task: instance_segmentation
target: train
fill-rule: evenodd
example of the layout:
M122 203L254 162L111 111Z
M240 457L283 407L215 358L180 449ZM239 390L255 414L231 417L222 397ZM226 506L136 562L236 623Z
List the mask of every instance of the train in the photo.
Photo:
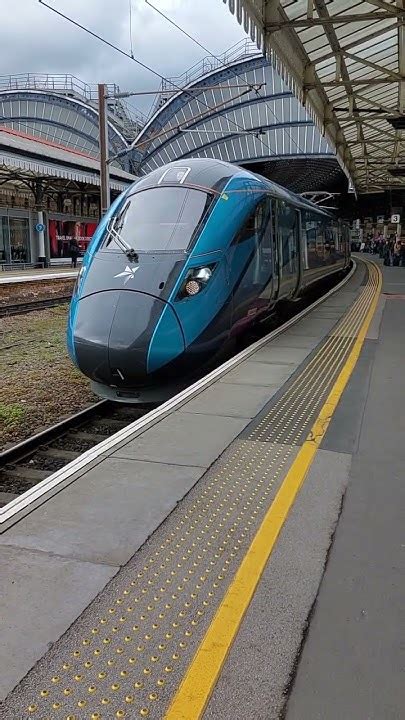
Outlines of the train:
M196 371L208 366L252 326L272 316L280 303L296 302L309 289L326 277L347 271L350 264L350 226L327 211L265 178L236 165L213 159L196 158L167 164L138 179L115 200L99 224L85 255L70 304L67 335L68 351L74 363L90 380L94 392L101 397L120 402L141 402L148 398L162 399Z

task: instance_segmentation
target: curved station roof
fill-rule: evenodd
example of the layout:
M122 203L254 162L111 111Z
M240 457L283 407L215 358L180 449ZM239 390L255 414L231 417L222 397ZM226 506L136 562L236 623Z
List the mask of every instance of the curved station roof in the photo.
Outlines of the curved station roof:
M290 88L304 104L336 152L339 159L360 192L372 192L405 186L405 137L405 0L249 0L223 0L251 38L274 64Z
M314 186L319 186L317 171L326 159L326 175L333 175L337 166L333 150L288 86L283 81L271 63L251 43L248 48L246 44L242 57L230 63L215 62L216 67L188 82L179 92L172 91L168 98L155 112L135 140L134 160L138 163L137 174L145 174L168 162L189 157L215 158L244 165L254 163L258 172L266 166L266 174L272 176L271 163L285 159L278 166L278 181L283 182L283 167L286 159L303 161L309 158L318 162L311 166ZM302 189L306 189L311 179L302 175ZM179 88L180 79L172 87Z
M31 75L0 76L0 128L5 127L43 141L55 143L69 150L78 151L92 157L98 158L98 114L96 89L71 76ZM139 130L139 125L126 114L123 105L119 114L114 107L109 110L108 127L110 151L114 155L127 148L127 140Z

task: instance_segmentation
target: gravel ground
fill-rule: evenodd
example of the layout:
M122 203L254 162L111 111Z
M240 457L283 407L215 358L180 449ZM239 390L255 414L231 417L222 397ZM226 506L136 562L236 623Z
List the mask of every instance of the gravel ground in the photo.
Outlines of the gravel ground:
M95 402L97 399L90 390L89 381L78 372L72 364L67 354L65 337L67 314L67 304L57 307L18 316L0 319L0 450L4 450L9 445L22 440L73 413Z
M54 280L24 283L13 283L0 285L0 305L2 306L15 303L35 301L55 297L69 295L72 293L76 278L64 280Z

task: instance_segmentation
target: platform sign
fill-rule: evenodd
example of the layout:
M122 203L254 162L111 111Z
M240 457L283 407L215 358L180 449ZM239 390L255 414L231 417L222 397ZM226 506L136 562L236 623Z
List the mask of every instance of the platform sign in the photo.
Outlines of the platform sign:
M378 217L377 215L377 224L384 224L385 218L383 215L379 215Z
M43 232L45 229L45 225L41 223L37 223L35 226L35 230L38 232Z
M399 224L400 220L400 215L398 214L395 214L391 215L391 223L394 224Z

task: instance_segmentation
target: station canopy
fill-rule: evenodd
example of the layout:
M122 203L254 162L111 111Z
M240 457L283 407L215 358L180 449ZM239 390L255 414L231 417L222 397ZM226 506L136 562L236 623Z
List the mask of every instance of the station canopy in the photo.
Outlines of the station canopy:
M339 161L351 178L358 192L377 192L393 188L405 188L405 0L223 0L251 38L273 63L285 81L304 105L335 150Z
M134 158L138 174L145 174L169 162L192 157L214 158L246 166L297 192L322 188L335 190L337 185L347 187L347 180L338 163L332 148L292 91L284 82L273 65L252 42L242 41L219 57L208 57L179 77L168 80L163 84L154 112L135 140Z

